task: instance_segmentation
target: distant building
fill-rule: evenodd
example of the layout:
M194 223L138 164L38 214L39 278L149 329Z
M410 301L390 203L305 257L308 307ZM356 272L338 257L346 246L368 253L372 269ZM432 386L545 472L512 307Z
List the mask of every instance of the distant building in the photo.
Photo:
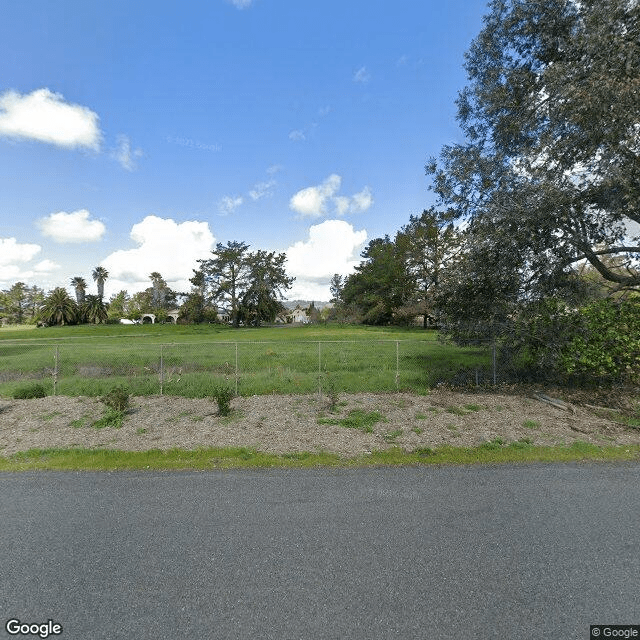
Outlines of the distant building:
M290 318L290 322L295 323L305 324L309 323L309 317L306 309L303 309L298 306L296 306L288 315L287 317Z

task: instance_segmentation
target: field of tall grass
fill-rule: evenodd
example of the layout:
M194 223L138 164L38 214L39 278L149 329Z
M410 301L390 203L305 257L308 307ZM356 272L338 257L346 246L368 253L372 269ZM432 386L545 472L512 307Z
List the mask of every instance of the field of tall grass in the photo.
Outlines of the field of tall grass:
M440 381L446 381L462 368L483 370L490 365L491 354L487 349L461 348L440 342L435 332L415 329L320 325L236 330L220 325L111 325L8 329L0 329L0 396L10 396L27 383L39 382L49 394L94 396L104 394L115 385L124 384L136 395L164 394L191 397L207 397L214 386L225 385L242 395L277 393L386 392L402 390L423 393Z

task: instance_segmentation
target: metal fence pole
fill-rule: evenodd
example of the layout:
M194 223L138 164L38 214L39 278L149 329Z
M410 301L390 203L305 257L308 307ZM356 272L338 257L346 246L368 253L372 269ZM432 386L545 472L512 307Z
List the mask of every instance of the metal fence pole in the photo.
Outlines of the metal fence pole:
M497 383L496 359L496 346L495 339L494 339L492 347L493 372L493 384L496 385Z
M57 393L57 379L58 375L59 357L59 348L60 347L56 346L54 360L53 383L53 395L55 396Z
M163 393L163 345L160 345L160 394L162 397Z
M319 340L318 345L318 394L320 400L322 396L321 371L321 343Z
M399 392L399 340L396 340L396 372L395 376L396 392Z
M238 344L239 343L235 342L235 394L237 397L238 393Z

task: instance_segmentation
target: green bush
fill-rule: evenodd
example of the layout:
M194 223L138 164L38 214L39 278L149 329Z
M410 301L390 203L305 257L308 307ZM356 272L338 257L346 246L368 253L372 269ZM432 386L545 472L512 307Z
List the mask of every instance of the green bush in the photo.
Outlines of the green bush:
M212 392L212 398L216 400L220 416L226 416L230 415L231 411L230 403L235 395L234 391L230 388L225 386L216 386Z
M616 301L607 299L594 302L577 309L570 309L555 300L548 300L518 320L515 332L507 346L519 349L521 363L531 369L562 380L573 379L611 381L640 381L640 304L639 300Z
M130 394L128 389L121 385L113 388L105 395L100 398L101 402L114 411L123 413L128 409L130 402Z
M638 380L640 376L640 303L631 301L619 302L604 300L592 304L578 311L579 321L575 334L562 350L559 362L564 371L569 374L585 375L618 380L627 379Z
M12 395L14 399L23 399L42 398L48 396L45 388L41 383L35 383L15 389Z
M107 427L116 428L121 428L124 422L125 412L120 410L109 408L101 418L92 423L92 427L99 429Z

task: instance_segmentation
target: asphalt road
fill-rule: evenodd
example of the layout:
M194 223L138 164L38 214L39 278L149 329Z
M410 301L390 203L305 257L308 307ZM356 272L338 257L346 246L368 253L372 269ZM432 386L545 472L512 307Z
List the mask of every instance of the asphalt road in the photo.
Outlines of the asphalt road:
M5 621L62 624L61 640L134 639L334 639L421 638L558 639L589 638L589 624L640 624L640 464L557 465L337 470L272 470L212 472L22 473L0 475L0 637L39 637L7 634Z

